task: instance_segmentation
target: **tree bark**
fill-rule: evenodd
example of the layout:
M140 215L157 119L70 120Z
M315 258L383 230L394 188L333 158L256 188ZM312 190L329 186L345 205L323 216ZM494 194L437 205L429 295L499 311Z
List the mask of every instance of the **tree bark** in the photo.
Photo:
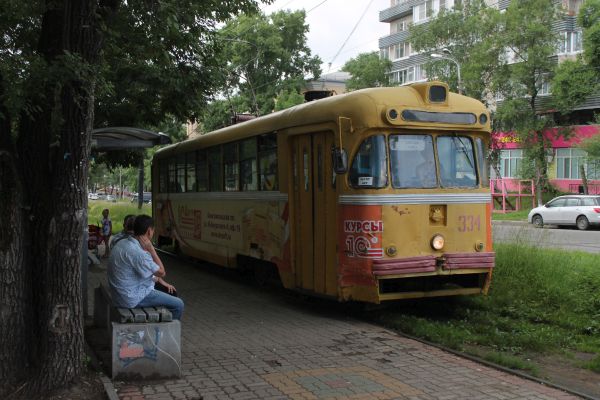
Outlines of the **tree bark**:
M95 30L96 0L65 0L48 2L43 18L38 50L47 67L32 73L28 97L31 106L18 116L18 138L15 149L0 146L0 183L3 197L0 206L0 291L2 322L0 328L2 351L0 355L0 379L13 384L28 378L13 394L27 398L44 398L48 392L67 385L77 379L82 370L84 349L80 258L87 203L86 190L91 131L93 122L94 86L93 67L98 54L100 39ZM59 70L63 76L53 76Z
M589 194L588 187L588 183L584 165L582 164L580 164L580 173L582 181L583 193L583 194L587 195Z
M30 337L28 327L32 325L29 317L31 313L31 306L30 291L26 290L30 281L30 273L25 267L28 262L27 256L28 252L24 250L27 236L25 215L26 209L19 177L14 156L14 145L11 139L10 130L10 123L7 110L0 106L0 114L5 117L0 120L0 322L0 383L0 399L15 391L15 385L24 378L28 360L27 353L23 351L27 347ZM4 82L0 75L0 94L4 92Z

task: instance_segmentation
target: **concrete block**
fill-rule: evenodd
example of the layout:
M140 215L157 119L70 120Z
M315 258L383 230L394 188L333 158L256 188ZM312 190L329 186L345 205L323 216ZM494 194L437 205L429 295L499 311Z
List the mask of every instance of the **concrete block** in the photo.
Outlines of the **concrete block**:
M134 322L139 323L145 323L146 321L146 314L143 310L142 308L132 308L131 311L134 317Z
M180 320L171 322L149 323L138 324L134 323L112 323L112 378L124 380L164 379L181 378L181 329Z
M148 323L149 322L159 322L160 320L160 316L155 307L146 307L142 309L146 314Z
M172 318L172 314L167 308L163 307L158 307L156 308L160 316L160 320L163 322L169 322L173 320Z
M123 323L134 323L135 321L134 316L129 308L122 308L118 307L120 308L112 308L113 315L111 315L111 320L112 322Z

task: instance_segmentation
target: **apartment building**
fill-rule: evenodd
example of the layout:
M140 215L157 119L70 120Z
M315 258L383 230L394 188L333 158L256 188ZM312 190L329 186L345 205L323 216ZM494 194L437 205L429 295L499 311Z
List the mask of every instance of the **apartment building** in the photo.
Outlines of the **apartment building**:
M427 80L424 65L431 60L430 54L414 52L408 39L410 24L425 24L442 9L450 9L461 0L390 0L390 7L379 12L379 21L389 24L389 34L379 39L380 56L392 61L391 73L393 82L400 85ZM579 165L584 164L587 177L591 182L591 190L595 193L600 193L600 166L586 163L586 153L576 147L582 140L600 133L598 126L588 124L594 120L594 114L600 111L600 94L585 99L569 116L562 116L558 122L572 125L574 134L568 139L557 139L552 141L553 150L549 156L550 165L549 175L553 184L559 189L566 192L572 192L581 190L581 179ZM582 30L577 24L577 15L583 0L559 0L565 12L562 19L552 27L560 34L561 40L553 59L558 63L566 59L575 58L582 50ZM519 167L523 158L523 151L519 143L510 134L496 133L496 138L502 147L501 154L500 170L502 178L518 180ZM549 106L552 90L549 81L542 81L536 107L542 112L552 113ZM501 10L508 7L510 0L488 0L488 4L497 7ZM492 170L492 178L496 174Z

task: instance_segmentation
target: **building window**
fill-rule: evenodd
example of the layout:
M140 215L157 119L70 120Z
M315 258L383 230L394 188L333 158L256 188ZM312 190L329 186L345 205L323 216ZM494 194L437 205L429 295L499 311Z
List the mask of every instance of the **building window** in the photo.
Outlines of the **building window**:
M433 0L428 0L421 4L413 7L413 23L422 23L426 21L432 14L433 10Z
M401 20L396 20L390 23L390 34L407 31L409 28L409 22L411 21L404 19L399 19Z
M551 93L551 84L547 76L543 75L545 76L540 76L538 79L537 85L538 95L550 95Z
M415 79L416 81L428 79L427 78L425 64L420 64L415 67Z
M579 166L583 163L586 156L587 155L585 151L577 149L557 149L556 154L557 179L580 179Z
M396 71L392 72L392 76L391 79L393 83L395 83L399 85L405 84L407 81L407 77L408 73L407 69L403 69L405 70Z
M380 49L380 58L383 59L388 60L390 59L389 54L389 47L385 47L385 48Z
M587 160L586 167L586 177L587 179L598 180L600 179L600 163L599 161L595 161Z
M500 157L500 169L501 177L506 178L514 178L518 177L519 170L522 162L523 156L523 149L514 149L512 150L501 150Z
M407 82L414 82L415 80L415 68L416 67L412 66L407 69Z
M575 31L564 31L560 32L561 39L559 45L558 53L563 54L574 53L582 51L582 32L579 30Z

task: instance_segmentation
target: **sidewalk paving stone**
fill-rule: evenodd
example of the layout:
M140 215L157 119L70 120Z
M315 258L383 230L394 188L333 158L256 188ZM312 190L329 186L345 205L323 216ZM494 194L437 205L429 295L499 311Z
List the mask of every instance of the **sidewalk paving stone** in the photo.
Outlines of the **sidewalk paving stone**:
M337 315L326 315L307 306L299 306L280 293L273 294L204 270L198 265L163 257L168 281L174 284L186 304L182 322L182 379L166 381L113 382L120 399L144 399L148 400L187 399L249 400L254 399L412 399L416 400L437 399L574 399L578 397L488 367L398 335L381 327ZM107 278L102 265L89 269L89 293ZM89 313L93 311L93 298L90 294Z

